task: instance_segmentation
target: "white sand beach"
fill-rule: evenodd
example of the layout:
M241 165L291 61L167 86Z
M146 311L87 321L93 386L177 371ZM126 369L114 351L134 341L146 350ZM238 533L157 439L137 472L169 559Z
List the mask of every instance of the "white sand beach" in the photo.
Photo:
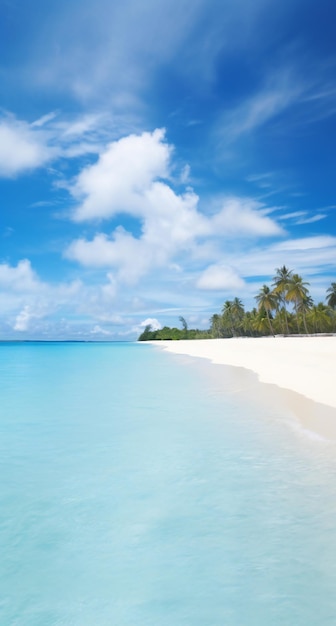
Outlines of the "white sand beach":
M336 358L336 336L322 337L294 337L240 338L199 340L161 341L152 343L172 353L207 359L213 363L246 368L256 373L261 382L274 384L282 388L296 392L314 401L336 409L336 378L335 374Z

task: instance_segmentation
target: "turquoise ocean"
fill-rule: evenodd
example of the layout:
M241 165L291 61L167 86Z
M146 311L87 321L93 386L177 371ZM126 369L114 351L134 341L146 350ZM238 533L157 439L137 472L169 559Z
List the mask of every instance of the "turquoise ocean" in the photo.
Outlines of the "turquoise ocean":
M334 626L336 622L336 464L334 444L295 428L279 406L267 407L231 392L223 367L223 392L218 391L201 369L149 345L122 343L0 343L0 626Z

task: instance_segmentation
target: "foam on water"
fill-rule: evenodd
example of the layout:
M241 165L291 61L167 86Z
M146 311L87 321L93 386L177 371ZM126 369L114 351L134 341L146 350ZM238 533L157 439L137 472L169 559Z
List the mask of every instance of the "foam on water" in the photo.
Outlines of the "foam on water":
M233 395L214 394L199 372L179 364L177 360L148 346L133 344L0 344L1 433L0 536L0 624L6 626L218 626L283 626L330 626L335 624L336 542L336 465L332 448L321 442L297 437L274 408L272 414Z

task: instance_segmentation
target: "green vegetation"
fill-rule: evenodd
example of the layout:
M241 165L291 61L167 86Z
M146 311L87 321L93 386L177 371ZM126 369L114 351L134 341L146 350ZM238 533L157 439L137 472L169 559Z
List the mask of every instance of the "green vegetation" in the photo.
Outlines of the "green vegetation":
M153 331L148 325L138 339L140 341L239 337L243 336L256 337L280 334L284 335L299 334L331 333L336 331L336 282L332 282L326 293L326 305L322 302L315 304L309 293L309 284L296 273L284 266L277 269L271 287L263 284L255 298L258 307L246 312L242 301L237 297L224 303L221 314L214 313L210 319L210 328L206 330L190 329L184 317L179 318L182 329L165 327L160 330Z
M191 339L212 338L211 332L207 330L189 329L184 328L180 329L175 327L171 328L166 326L159 330L152 331L150 325L148 325L140 336L139 335L138 341L161 340L170 340Z

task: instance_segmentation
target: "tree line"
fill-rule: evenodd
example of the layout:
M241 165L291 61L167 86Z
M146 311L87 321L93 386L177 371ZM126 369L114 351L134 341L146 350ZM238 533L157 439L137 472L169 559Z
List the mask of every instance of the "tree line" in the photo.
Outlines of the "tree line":
M186 339L205 338L252 337L299 334L331 333L336 331L336 282L332 282L326 293L325 303L321 302L315 304L309 293L309 284L300 275L289 269L284 265L276 270L271 286L264 284L255 297L256 305L251 311L246 311L242 301L238 296L224 303L221 313L212 315L210 319L210 328L207 330L189 329L184 317L179 317L182 329L165 327L160 330L153 331L149 324L137 340L142 341L160 339Z
M180 316L179 318L182 328L164 326L162 329L157 330L153 330L150 324L146 326L144 330L138 338L138 341L161 340L168 340L191 339L211 338L212 336L210 330L190 329L184 317Z

